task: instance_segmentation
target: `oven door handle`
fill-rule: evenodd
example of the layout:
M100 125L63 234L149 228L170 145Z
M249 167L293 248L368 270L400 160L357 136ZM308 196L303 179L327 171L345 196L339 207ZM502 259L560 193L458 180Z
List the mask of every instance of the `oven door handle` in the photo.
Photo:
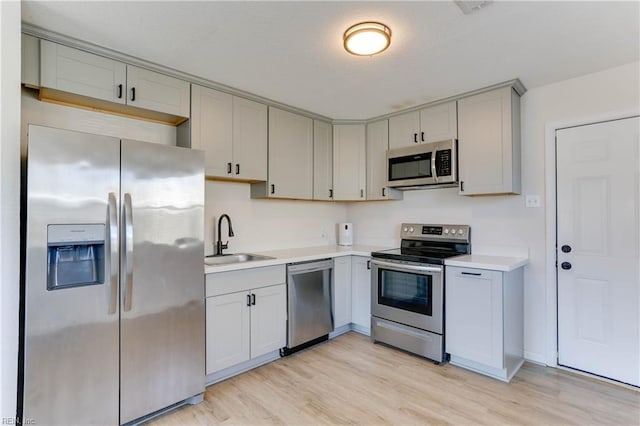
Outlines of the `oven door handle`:
M374 259L372 261L372 265L386 267L395 269L412 271L423 272L431 272L442 273L442 267L426 266L421 266L401 264L381 261Z

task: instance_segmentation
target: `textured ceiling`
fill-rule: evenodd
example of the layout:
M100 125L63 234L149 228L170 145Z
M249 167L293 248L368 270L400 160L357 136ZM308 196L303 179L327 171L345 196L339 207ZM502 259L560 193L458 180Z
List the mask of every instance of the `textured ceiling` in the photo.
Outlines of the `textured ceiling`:
M302 1L294 2L208 2L22 1L22 18L24 22L176 69L335 119L365 119L516 78L529 89L539 86L635 61L640 58L640 2L495 2L467 16L451 1L393 2ZM347 27L361 20L381 21L390 27L393 33L391 47L380 56L356 58L342 49L342 34Z

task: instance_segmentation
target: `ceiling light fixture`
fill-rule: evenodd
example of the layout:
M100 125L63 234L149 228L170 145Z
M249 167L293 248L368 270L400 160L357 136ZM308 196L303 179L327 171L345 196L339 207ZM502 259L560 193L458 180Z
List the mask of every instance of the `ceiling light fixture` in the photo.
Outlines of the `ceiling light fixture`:
M382 52L389 47L391 39L391 30L384 24L376 22L361 22L350 27L346 30L343 37L345 50L352 54L360 56L371 56Z

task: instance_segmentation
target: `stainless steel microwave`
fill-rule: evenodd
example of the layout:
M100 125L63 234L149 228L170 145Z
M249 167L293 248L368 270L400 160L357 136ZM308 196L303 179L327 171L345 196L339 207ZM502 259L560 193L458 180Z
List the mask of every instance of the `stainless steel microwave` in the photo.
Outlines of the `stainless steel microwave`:
M388 172L387 186L400 189L417 189L432 186L457 186L458 174L457 140L452 139L439 142L429 143L422 143L418 145L395 149L387 150Z

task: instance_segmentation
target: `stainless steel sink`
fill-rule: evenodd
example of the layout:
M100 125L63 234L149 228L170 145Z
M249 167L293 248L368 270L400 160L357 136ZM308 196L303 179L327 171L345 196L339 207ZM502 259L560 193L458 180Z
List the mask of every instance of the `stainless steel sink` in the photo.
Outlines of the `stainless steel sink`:
M244 253L238 254L230 254L214 256L209 256L205 257L205 264L210 266L223 265L237 263L241 263L253 261L275 259L272 257L252 254Z

